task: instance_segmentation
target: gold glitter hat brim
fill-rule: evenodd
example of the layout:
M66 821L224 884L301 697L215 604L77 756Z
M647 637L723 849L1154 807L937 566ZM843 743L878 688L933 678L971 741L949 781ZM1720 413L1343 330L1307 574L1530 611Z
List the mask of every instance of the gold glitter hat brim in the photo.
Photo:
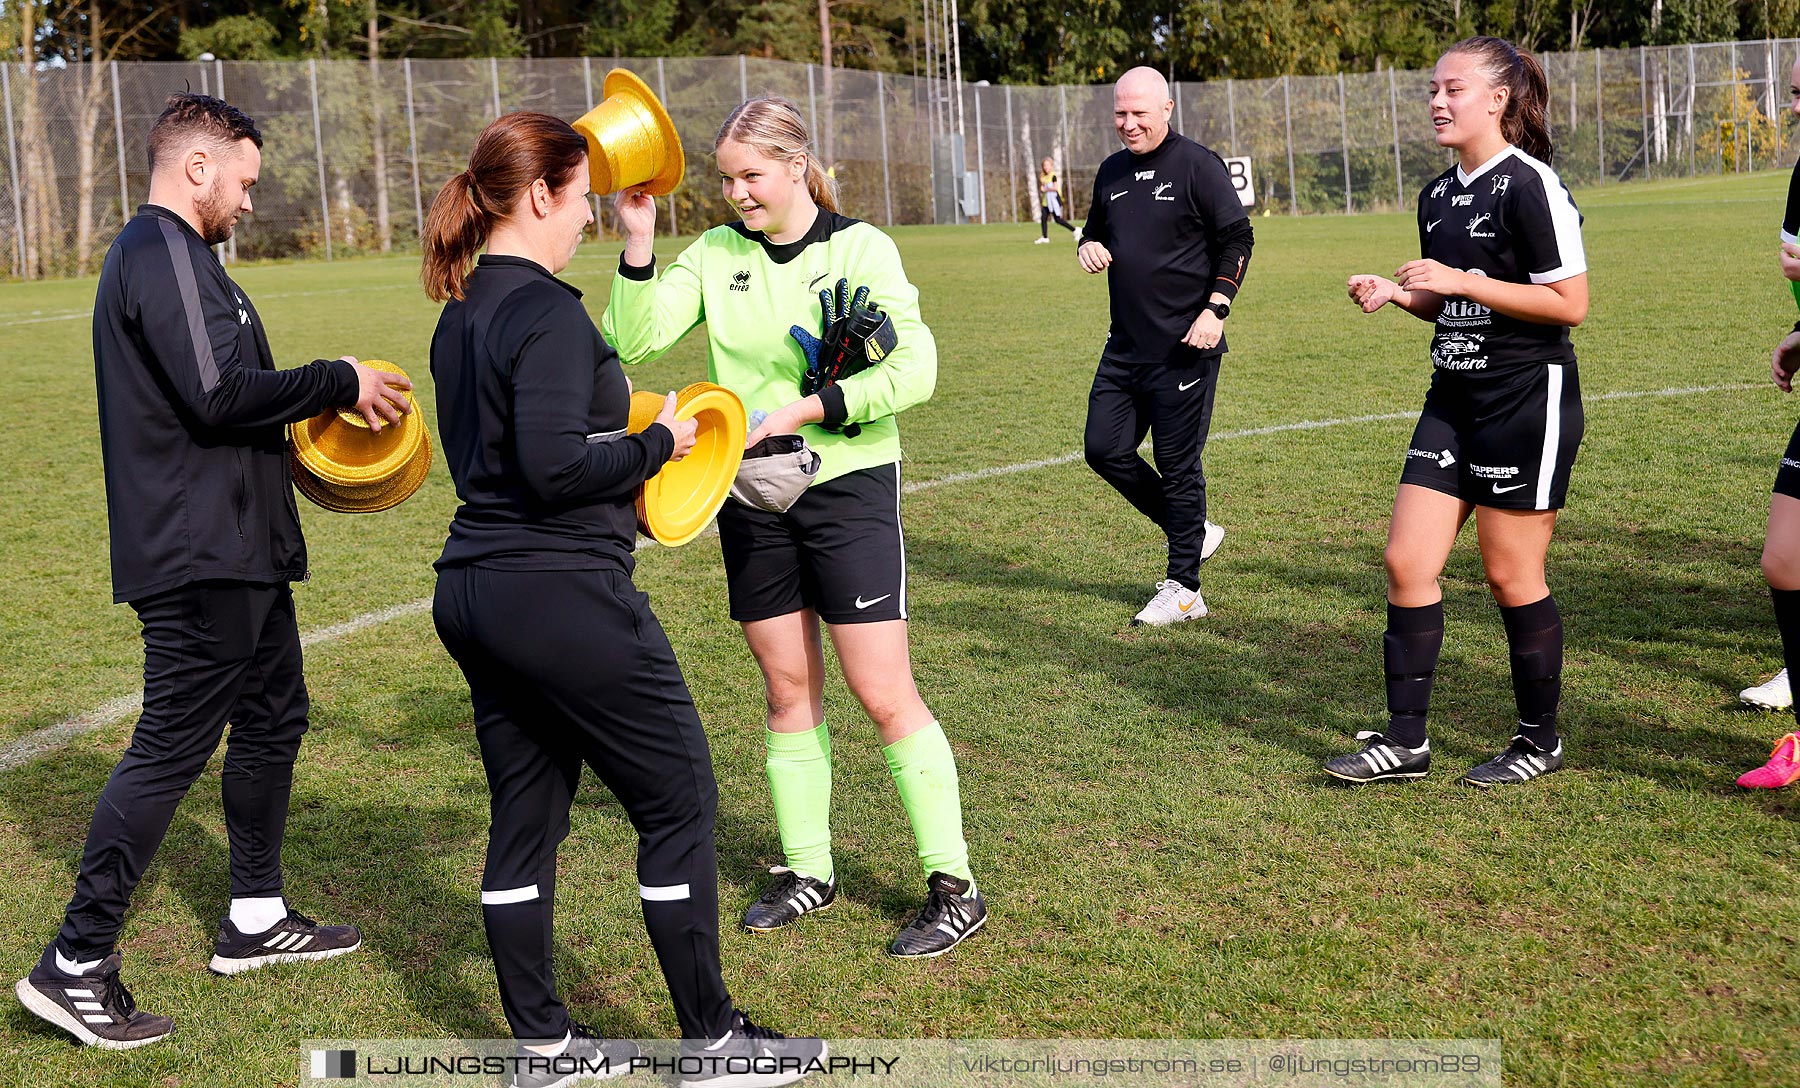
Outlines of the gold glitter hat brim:
M642 184L651 196L668 195L680 186L686 165L680 135L667 111L645 82L629 70L617 68L607 73L603 85L604 100L572 125L588 142L591 189L597 194L607 194Z
M428 475L433 459L430 436L421 429L422 440L416 453L397 473L385 480L355 485L339 485L322 480L310 472L290 447L290 474L297 490L310 501L325 509L342 513L367 513L383 511L398 505L416 493Z
M728 496L742 460L747 430L747 417L741 401L734 393L713 383L699 381L677 392L676 418L697 421L695 445L683 460L668 462L640 488L636 504L641 530L665 546L676 547L693 540L714 517ZM646 391L633 394L628 430L639 433L653 422L665 398Z
M406 397L411 410L376 433L355 409L331 410L288 426L289 445L295 456L311 474L326 483L347 487L359 487L378 484L397 474L417 456L427 428L410 392ZM400 366L381 360L364 360L362 364L372 369L405 376Z

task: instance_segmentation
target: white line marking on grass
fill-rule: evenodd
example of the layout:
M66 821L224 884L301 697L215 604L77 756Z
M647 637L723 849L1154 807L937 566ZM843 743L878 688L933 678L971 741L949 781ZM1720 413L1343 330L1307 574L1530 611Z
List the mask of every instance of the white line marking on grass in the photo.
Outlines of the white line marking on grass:
M368 286L267 293L257 294L255 301L264 301L326 295L357 294L381 290L410 289L418 286L413 284L377 284ZM0 320L0 329L47 322L85 319L92 316L92 309L62 313L54 316L28 317L15 320Z
M1208 442L1264 436L1280 433L1331 428L1356 424L1414 419L1420 413L1414 411L1374 414L1318 420L1308 420L1215 433L1209 435ZM1054 457L992 468L949 474L905 485L903 489L907 494L932 489L943 485L970 482L1063 465L1081 461L1085 455L1078 451ZM1625 391L1583 396L1585 402L1662 397L1757 389L1760 383L1711 386L1672 387L1656 390ZM1147 441L1140 449L1150 448Z
M0 749L0 772L19 766L60 747L80 736L139 713L142 708L141 694L113 699L85 713L32 733ZM430 598L422 598L357 616L345 622L304 633L301 638L302 647L338 640L358 631L393 620L429 611L431 606Z
M27 735L0 748L0 772L9 770L56 750L77 737L118 721L141 710L141 696L129 696L110 701L85 713ZM397 619L430 611L431 598L421 598L357 616L345 622L307 632L301 638L302 647L338 640L359 631ZM1397 421L1417 417L1414 411L1293 422L1217 433L1209 436L1209 442L1331 428L1364 423ZM967 472L950 474L905 485L904 490L911 493L957 483L971 482L1073 463L1082 459L1080 451L1055 457ZM1652 390L1624 391L1584 396L1586 402L1668 397L1760 389L1761 382L1725 385L1674 387ZM653 541L641 537L635 547L641 548Z
M0 322L0 328L8 328L42 323L81 319L91 317L91 310L82 312L53 316L26 318L12 321Z

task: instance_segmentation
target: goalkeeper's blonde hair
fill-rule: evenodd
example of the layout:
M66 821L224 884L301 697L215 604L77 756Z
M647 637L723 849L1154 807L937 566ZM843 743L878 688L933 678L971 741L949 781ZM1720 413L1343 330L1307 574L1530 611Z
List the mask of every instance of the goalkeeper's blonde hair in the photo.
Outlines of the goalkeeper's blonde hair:
M794 103L784 97L769 95L749 99L734 109L724 122L715 139L714 150L728 140L735 141L770 159L791 160L800 156L805 156L805 181L813 201L826 211L839 211L837 184L820 163L814 149L808 128Z

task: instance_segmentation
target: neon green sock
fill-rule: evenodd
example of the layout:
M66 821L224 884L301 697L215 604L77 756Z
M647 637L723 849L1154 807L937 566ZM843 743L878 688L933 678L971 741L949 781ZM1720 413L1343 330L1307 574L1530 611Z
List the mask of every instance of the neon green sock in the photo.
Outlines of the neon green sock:
M833 874L829 817L831 786L831 748L826 724L801 733L781 733L765 729L766 767L780 837L787 867L817 880L829 881Z
M927 876L934 872L943 872L972 882L962 824L958 777L954 756L939 722L934 723L882 749L915 833L920 860Z

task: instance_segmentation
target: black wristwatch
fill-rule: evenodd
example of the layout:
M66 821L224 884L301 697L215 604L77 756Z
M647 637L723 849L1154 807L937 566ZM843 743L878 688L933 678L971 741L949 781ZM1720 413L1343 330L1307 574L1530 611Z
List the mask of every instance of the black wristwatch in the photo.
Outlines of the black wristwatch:
M1204 308L1212 311L1223 321L1228 318L1231 306L1230 302L1210 302Z

